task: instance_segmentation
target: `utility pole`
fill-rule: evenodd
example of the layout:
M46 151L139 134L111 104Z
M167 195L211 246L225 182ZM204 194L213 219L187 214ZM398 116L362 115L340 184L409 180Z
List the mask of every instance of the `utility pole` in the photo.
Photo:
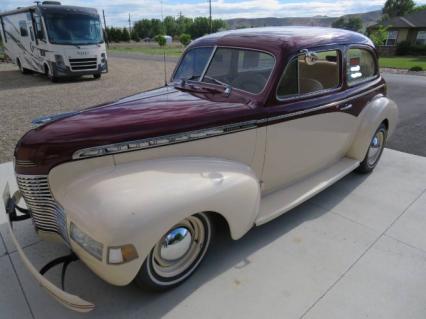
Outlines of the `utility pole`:
M211 0L209 0L209 17L210 29L210 33L212 33L212 11Z
M129 25L129 34L131 34L131 17L129 12L129 17L128 21Z
M109 41L107 32L107 28L105 16L104 10L102 10L103 16L104 26L105 32L105 36L106 40L107 48L109 48Z

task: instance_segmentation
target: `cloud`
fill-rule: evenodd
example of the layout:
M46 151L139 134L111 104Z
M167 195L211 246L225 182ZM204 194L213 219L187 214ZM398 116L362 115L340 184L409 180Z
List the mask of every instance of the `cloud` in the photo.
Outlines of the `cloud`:
M341 1L321 0L292 0L288 1L280 0L212 0L213 17L222 19L237 18L276 17L302 17L320 15L335 16L339 16L343 14L365 12L375 10L382 8L385 0L345 0ZM186 16L208 16L208 4L207 0L200 1L196 0L117 0L113 1L97 0L62 0L63 4L95 7L100 11L104 8L108 24L119 26L124 26L128 25L128 16L130 11L133 22L142 18L158 18L169 15L176 16L180 13ZM2 0L0 10L8 10L16 8L16 6L23 6L28 5L29 1L13 0ZM426 4L426 0L418 0L416 4Z

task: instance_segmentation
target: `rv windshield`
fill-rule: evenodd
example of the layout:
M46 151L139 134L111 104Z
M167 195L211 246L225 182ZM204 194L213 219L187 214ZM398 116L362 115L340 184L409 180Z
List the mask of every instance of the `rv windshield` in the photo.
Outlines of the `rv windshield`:
M75 45L83 45L104 43L101 30L101 26L99 16L82 14L61 14L55 13L53 14L45 14L44 17L50 43L54 44Z

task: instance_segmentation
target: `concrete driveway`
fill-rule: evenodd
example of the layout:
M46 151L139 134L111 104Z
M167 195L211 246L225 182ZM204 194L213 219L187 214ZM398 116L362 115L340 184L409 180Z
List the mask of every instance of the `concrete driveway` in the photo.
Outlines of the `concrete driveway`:
M219 231L214 246L194 276L175 290L162 294L150 294L140 291L136 286L114 287L105 283L79 262L72 264L67 275L65 289L97 304L97 309L84 317L91 318L316 318L326 319L379 318L426 318L426 158L386 149L379 165L372 175L366 176L351 174L321 194L269 224L253 229L239 241L232 241ZM83 318L81 314L74 313L62 307L40 288L26 270L10 242L9 235L4 224L0 228L3 244L0 240L0 318ZM31 223L16 224L18 237L30 259L40 267L52 258L67 252L63 246L39 241L32 230ZM12 179L11 164L1 164L0 171L2 189L6 174ZM47 276L59 285L59 271L55 269Z

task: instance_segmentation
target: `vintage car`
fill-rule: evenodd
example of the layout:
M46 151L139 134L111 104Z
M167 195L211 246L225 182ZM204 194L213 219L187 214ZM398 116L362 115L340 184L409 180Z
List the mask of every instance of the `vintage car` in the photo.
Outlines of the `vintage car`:
M66 306L77 311L90 311L94 305L57 287L41 275L53 265L79 259L101 278L114 285L127 285L134 280L146 289L164 290L180 284L191 275L203 259L213 239L213 222L221 218L227 225L232 239L239 239L253 227L270 221L305 201L351 172L368 173L377 165L387 138L395 129L398 113L397 105L386 96L386 83L379 73L376 49L368 38L360 34L338 29L306 27L277 27L228 31L205 36L192 42L179 61L169 83L163 87L77 112L41 118L36 122L39 126L26 133L17 144L15 152L15 170L19 190L12 196L5 190L6 209L11 222L32 217L36 231L44 238L61 240L73 253L55 260L38 272L27 258L11 233L22 259L41 285ZM27 206L26 210L19 202L21 195Z

